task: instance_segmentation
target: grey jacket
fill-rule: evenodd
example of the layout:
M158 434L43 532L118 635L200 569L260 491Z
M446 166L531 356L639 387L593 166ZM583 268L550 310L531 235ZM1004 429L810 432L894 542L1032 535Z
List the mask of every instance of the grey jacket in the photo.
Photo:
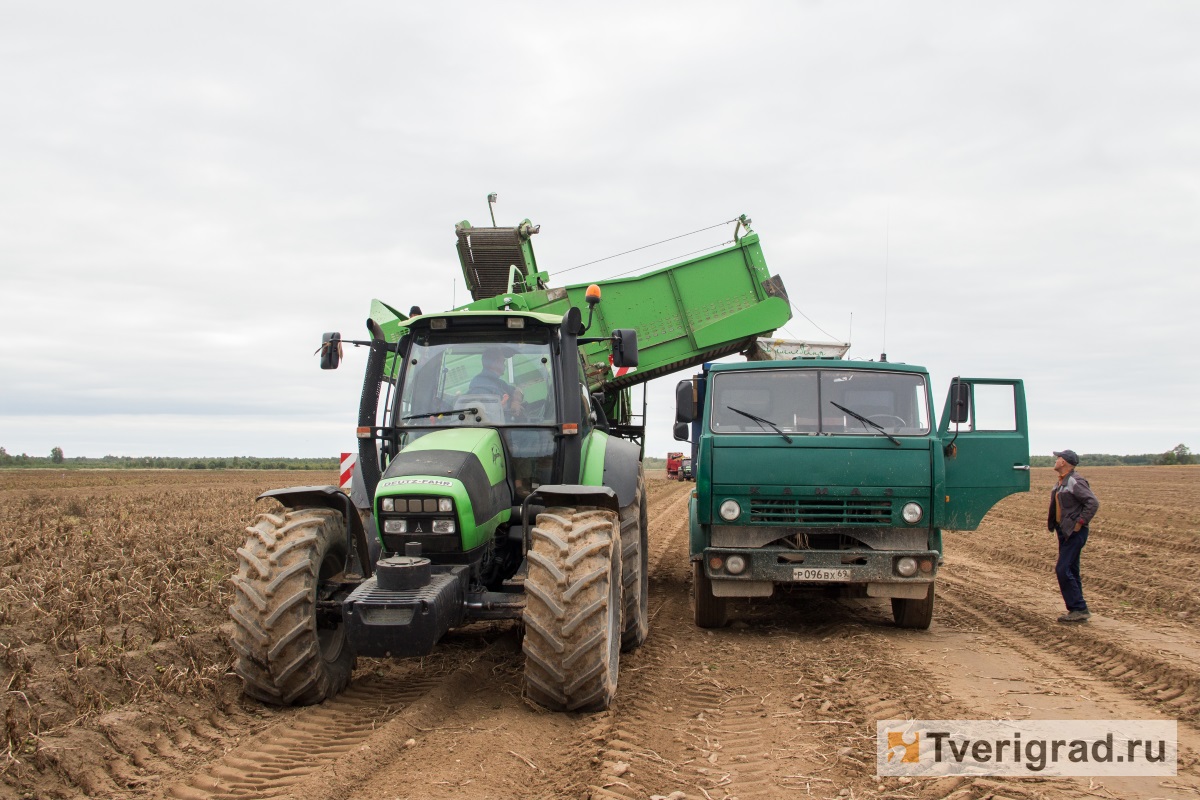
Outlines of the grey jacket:
M1068 535L1074 532L1075 526L1079 521L1086 527L1098 511L1100 505L1087 480L1073 470L1064 477L1051 491L1047 524L1048 530L1054 531L1056 527L1056 496L1061 504L1062 511L1061 530Z

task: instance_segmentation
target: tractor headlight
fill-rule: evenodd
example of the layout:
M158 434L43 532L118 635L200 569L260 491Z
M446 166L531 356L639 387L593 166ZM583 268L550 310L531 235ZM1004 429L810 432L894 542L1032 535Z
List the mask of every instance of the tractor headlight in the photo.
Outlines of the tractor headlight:
M438 511L441 513L452 513L454 509L453 502L450 498L438 498Z
M383 528L385 533L392 534L400 534L407 533L407 520L403 519L388 519L383 521Z
M902 512L903 519L910 524L914 524L920 521L923 515L923 511L920 505L914 502L911 502L904 505Z
M390 512L394 511L394 498L389 497L381 499L381 510L385 512Z
M740 505L734 500L730 499L723 501L719 508L719 513L721 517L727 521L733 521L739 518L741 514L741 510Z
M436 534L451 534L456 532L456 524L454 520L450 519L435 519L432 523L432 531Z

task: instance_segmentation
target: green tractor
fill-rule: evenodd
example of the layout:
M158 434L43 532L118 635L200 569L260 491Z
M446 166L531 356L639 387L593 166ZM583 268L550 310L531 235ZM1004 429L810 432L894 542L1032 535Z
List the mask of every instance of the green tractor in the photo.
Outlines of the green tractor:
M644 276L650 282L611 281L604 292L626 300L602 303L599 287L548 288L534 258L529 238L538 230L527 221L511 229L457 225L459 259L475 301L451 312L422 314L416 307L407 315L374 300L365 340L324 334L321 368L337 368L345 344L369 349L358 417L359 458L350 495L332 486L293 487L265 492L285 508L258 516L239 555L231 617L237 670L250 697L275 705L313 704L335 695L347 686L357 656L398 658L426 656L448 630L477 620L518 619L523 622L526 696L551 710L607 709L617 688L619 653L638 647L648 636L647 502L642 460L644 428L630 411L629 387L771 331L791 315L777 278L767 277L754 234L733 248ZM702 324L690 324L688 284L710 291L714 275L725 275L719 314L701 307ZM665 317L690 326L682 337L653 324L667 303L648 294L653 286L672 288L676 304ZM635 327L614 327L621 319L650 325L656 339L640 355Z

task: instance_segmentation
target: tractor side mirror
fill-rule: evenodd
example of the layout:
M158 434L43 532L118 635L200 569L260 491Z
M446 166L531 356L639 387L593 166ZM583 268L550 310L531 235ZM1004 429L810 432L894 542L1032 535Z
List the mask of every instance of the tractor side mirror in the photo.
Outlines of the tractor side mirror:
M339 332L327 332L322 335L322 343L319 350L320 356L320 368L324 370L336 369L339 365L341 356L341 336Z
M689 426L687 422L677 421L673 427L673 435L676 440L681 441L688 441L689 433Z
M638 366L638 355L637 332L632 329L615 329L612 334L612 348L613 366L620 368L630 368Z
M678 383L676 387L676 425L694 422L696 415L696 406L693 389L693 383L689 379ZM679 438L677 431L675 438Z
M951 405L950 412L950 421L954 423L964 423L969 421L971 401L971 385L961 382L956 379L951 386L949 401Z
M572 306L567 310L562 323L564 333L576 336L582 336L586 329L582 321L581 313L577 307Z

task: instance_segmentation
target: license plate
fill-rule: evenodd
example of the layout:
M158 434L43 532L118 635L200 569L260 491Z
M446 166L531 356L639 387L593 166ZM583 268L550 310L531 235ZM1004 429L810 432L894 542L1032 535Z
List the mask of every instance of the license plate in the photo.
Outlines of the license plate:
M851 576L851 570L847 568L812 568L794 567L793 572L793 581L830 581L849 580Z

